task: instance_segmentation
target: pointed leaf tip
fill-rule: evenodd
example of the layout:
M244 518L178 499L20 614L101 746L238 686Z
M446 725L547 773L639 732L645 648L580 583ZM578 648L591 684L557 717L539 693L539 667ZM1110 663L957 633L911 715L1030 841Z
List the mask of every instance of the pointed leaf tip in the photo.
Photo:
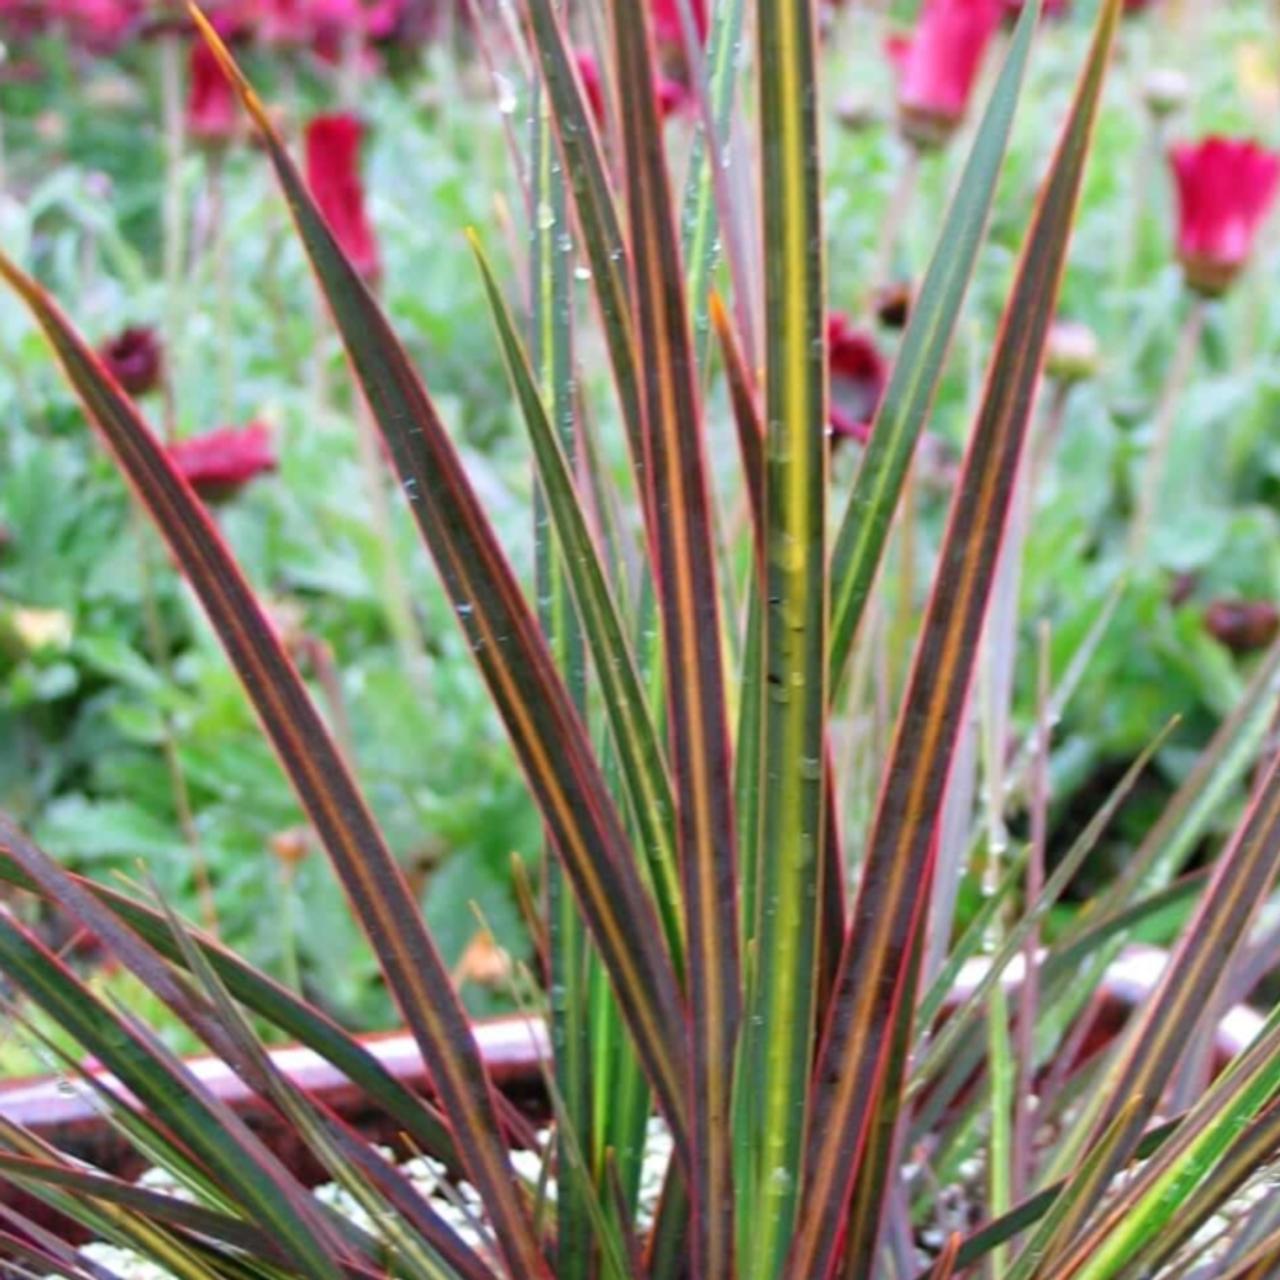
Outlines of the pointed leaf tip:
M221 36L199 6L192 0L188 5L188 12L200 35L214 56L220 68L236 90L245 108L249 113L257 126L274 139L278 140L277 132L266 110L265 106L240 69Z

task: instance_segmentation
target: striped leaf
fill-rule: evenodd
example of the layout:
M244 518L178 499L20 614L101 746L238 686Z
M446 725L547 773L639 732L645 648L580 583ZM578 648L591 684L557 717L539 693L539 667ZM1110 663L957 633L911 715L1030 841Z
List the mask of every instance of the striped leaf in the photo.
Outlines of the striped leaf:
M695 365L661 121L653 86L655 67L645 7L623 0L610 5L616 77L619 88L633 305L641 380L650 558L663 639L668 740L684 905L690 1040L692 1264L695 1275L728 1279L733 1273L733 1200L729 1114L740 1001L732 780L711 500Z
M341 753L309 697L301 677L201 503L133 407L47 294L1 254L0 273L31 310L115 460L156 524L207 613L369 937L406 1022L418 1042L451 1125L469 1177L491 1202L494 1224L504 1251L533 1277L546 1273L533 1228L511 1185L494 1096L464 1012L401 871L358 790Z
M444 1121L434 1107L405 1088L367 1049L328 1018L213 940L194 937L219 978L238 1001L291 1038L308 1047L362 1089L369 1100L391 1117L424 1152L447 1163L457 1163L456 1149ZM163 914L108 887L57 870L78 888L91 893L169 962L182 965L183 954ZM41 893L41 883L21 869L15 857L10 836L0 837L0 848L9 852L0 857L0 882ZM58 900L68 904L75 899L63 894L64 881L58 881Z
M1238 1136L1209 1175L1179 1206L1167 1225L1136 1258L1135 1262L1154 1274L1213 1217L1223 1211L1252 1177L1273 1163L1280 1143L1280 1102L1272 1101ZM1275 1271L1268 1271L1259 1280L1275 1276ZM1275 1209L1264 1200L1262 1210Z
M42 1159L0 1151L0 1178L38 1196L44 1188L55 1187L79 1197L99 1201L134 1212L156 1222L202 1236L223 1246L283 1266L289 1265L290 1256L274 1235L251 1223L191 1203L167 1193L155 1192L97 1171L90 1171L57 1159Z
M1028 904L1003 937L985 972L959 1007L953 1011L914 1069L916 1081L925 1081L949 1063L960 1040L971 1033L988 997L1014 958L1023 952L1028 938L1074 879L1156 753L1165 744L1178 721L1174 720L1139 754L1056 866L1035 901ZM918 1027L928 1025L922 1018L917 1018ZM958 971L948 969L954 979ZM937 1013L934 1007L929 1019Z
M1104 1280L1133 1265L1134 1256L1153 1242L1168 1248L1171 1236L1194 1231L1188 1212L1190 1195L1231 1148L1251 1153L1253 1164L1234 1162L1230 1183L1237 1183L1268 1158L1268 1148L1259 1144L1249 1127L1280 1090L1280 1012L1277 1008L1247 1050L1209 1088L1157 1154L1114 1196L1101 1220L1091 1225L1055 1263L1067 1274L1079 1274L1088 1280ZM1264 1117L1263 1129L1273 1141L1278 1131L1274 1114ZM1214 1188L1214 1200L1219 1205L1227 1198L1220 1180Z
M778 1275L796 1215L815 1015L826 810L823 789L826 695L826 388L825 351L825 292L816 61L816 6L804 0L760 0L756 23L760 90L759 133L763 201L765 358L764 575L760 669L766 690L760 708L760 747L746 742L760 773L754 788L760 812L742 817L758 824L758 887L751 931L758 966L750 995L751 1059L746 1065L746 1134L752 1165L744 1199L749 1217L743 1232L743 1276L761 1279Z
M47 1252L33 1245L29 1239L6 1232L0 1231L0 1256L8 1258L29 1268L25 1274L61 1276L71 1280L83 1280L87 1277L92 1277L96 1280L119 1280L117 1274L106 1268L86 1267L71 1248L63 1244L61 1248Z
M171 1012L204 1039L258 1095L282 1102L281 1109L291 1116L295 1111L292 1086L286 1085L266 1052L244 1028L243 1019L218 980L211 963L171 915L168 919L170 936L176 939L188 968L201 979L200 985L215 996L216 1004L181 982L156 952L124 926L89 893L0 819L0 838L40 884L43 890L95 934L115 958L136 975L148 990L167 1005ZM475 1255L438 1216L425 1205L421 1211L425 1238L445 1256L459 1274L477 1279L487 1272ZM321 1141L332 1141L322 1127L315 1134ZM321 1151L310 1134L307 1140L313 1151ZM304 1125L295 1118L300 1131L307 1133Z
M576 213L584 251L589 267L630 449L634 472L643 496L645 463L641 382L630 293L629 258L622 225L592 113L583 90L555 0L523 0L531 40L552 109L552 116Z
M591 960L584 927L564 873L549 847L543 858L548 946L547 984L555 996L548 1011L556 1086L569 1122L556 1128L557 1220L555 1263L558 1280L588 1280L592 1259L589 1201L592 1192L570 1146L575 1142L593 1142L589 1012ZM544 87L535 80L530 127L532 138L532 179L529 287L531 301L529 327L540 386L536 386L555 423L547 428L571 460L577 456L574 350L573 241L566 184L557 164ZM565 562L548 527L546 484L537 482L534 489L535 588L540 623L575 706L581 714L586 704L586 657L581 627L573 606Z
M1125 1102L1095 1148L1065 1182L1008 1274L1007 1280L1031 1280L1044 1274L1041 1264L1052 1259L1061 1242L1068 1239L1112 1181L1117 1164L1116 1153L1142 1100L1134 1095Z
M553 430L507 304L480 244L473 234L472 241L509 372L531 441L540 481L598 678L631 810L634 815L671 953L679 960L683 955L681 900L674 844L674 800L662 745L649 712L637 662L586 521L567 458Z
M1077 1125L1065 1139L1064 1150L1078 1150L1087 1133L1093 1142L1104 1128L1110 1130L1122 1104L1133 1098L1140 1104L1129 1113L1129 1126L1113 1150L1113 1160L1122 1160L1130 1154L1160 1102L1165 1084L1200 1026L1224 971L1248 935L1249 927L1265 899L1280 856L1280 757L1275 758L1225 852L1220 856L1195 914L1185 927L1154 991L1126 1028L1117 1055Z
M593 939L606 966L644 1066L682 1153L688 1150L683 1077L684 1047L672 1030L682 1025L684 1005L650 897L643 884L628 840L580 718L559 675L535 617L500 548L448 434L403 347L329 230L266 112L211 27L201 18L202 30L253 116L359 381L388 446L413 513L537 801Z
M238 1073L285 1117L334 1180L377 1226L378 1236L395 1255L411 1280L491 1280L492 1269L418 1190L403 1171L386 1160L340 1120L327 1114L292 1080L276 1066L245 1017L175 917L170 917L171 929L181 944L188 965L217 1014L221 1033L232 1041Z
M0 915L0 969L55 1022L98 1059L206 1165L229 1195L286 1249L294 1265L316 1280L342 1280L341 1245L313 1200L232 1112L216 1101L192 1074L126 1020L110 1012L38 939L8 918Z
M916 994L908 963L927 918L939 811L974 672L988 596L1000 554L1047 335L1054 310L1092 130L1119 13L1119 0L1107 0L1100 12L1092 47L1053 164L1034 214L1004 317L944 537L937 573L871 828L857 903L840 967L833 1007L825 1028L816 1076L819 1095L810 1123L806 1204L787 1266L791 1280L814 1280L831 1274L838 1260L854 1192L880 1198L885 1184L884 1170L866 1164L878 1113L898 1106L909 1036L897 1036L899 1024L913 1017ZM866 1257L871 1241L850 1238L845 1247ZM874 1238L879 1214L858 1215Z
M1014 1239L1039 1223L1052 1208L1066 1184L1059 1181L1030 1196L1004 1215L986 1224L964 1240L957 1253L956 1266L961 1269L973 1266L1001 1245ZM1141 1159L1158 1150L1176 1129L1181 1117L1149 1130L1135 1153L1135 1159ZM930 1272L927 1268L916 1276L914 1280L929 1280Z
M688 278L687 296L700 365L705 363L708 346L708 321L712 307L711 288L724 239L734 285L735 312L750 350L755 306L753 267L755 246L750 239L755 212L747 180L747 157L742 154L742 120L734 115L747 0L722 0L712 6L705 60L696 45L692 51L705 79L693 86L702 111L682 195L680 219ZM735 155L738 165L716 162Z

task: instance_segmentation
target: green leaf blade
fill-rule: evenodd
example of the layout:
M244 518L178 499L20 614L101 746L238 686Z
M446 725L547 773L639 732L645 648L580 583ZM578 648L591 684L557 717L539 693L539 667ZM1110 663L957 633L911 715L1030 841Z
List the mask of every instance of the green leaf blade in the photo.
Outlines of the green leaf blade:
M682 1085L683 1046L672 1031L682 1023L683 1002L668 953L663 948L654 905L640 878L628 840L582 722L559 675L536 618L510 568L446 430L411 361L378 306L342 252L261 104L206 22L201 28L257 124L291 213L361 385L390 450L406 496L539 807L615 989L641 1057L681 1151L687 1150L686 1109ZM511 1190L494 1188L496 1204L510 1203ZM522 1264L540 1273L531 1256Z
M856 1211L871 1236L844 1242L844 1228L855 1195L879 1199L885 1192L884 1168L867 1162L869 1150L882 1159L888 1145L871 1143L881 1113L898 1109L910 1037L895 1030L914 1016L916 965L910 962L925 922L936 847L934 833L974 671L989 593L1001 550L1049 324L1052 320L1086 158L1119 13L1119 0L1107 0L1099 14L1094 40L1053 164L1035 212L994 351L982 402L949 516L937 573L873 821L860 887L816 1071L820 1099L810 1119L808 1200L787 1266L791 1280L830 1276L842 1245L858 1256L868 1256L880 1214ZM1026 19L1033 22L1039 5L1030 5Z

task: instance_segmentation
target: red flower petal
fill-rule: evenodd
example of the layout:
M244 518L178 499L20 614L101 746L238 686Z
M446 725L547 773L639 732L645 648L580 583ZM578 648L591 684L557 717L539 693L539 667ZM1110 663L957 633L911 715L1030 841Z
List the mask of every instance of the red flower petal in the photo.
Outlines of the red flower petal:
M963 118L986 51L1001 19L1001 0L928 0L911 38L891 37L885 48L899 74L898 101L905 118L926 120L935 127L950 128Z
M1191 284L1208 292L1218 292L1228 284L1250 256L1258 232L1274 200L1280 180L1280 156L1252 141L1213 136L1194 144L1178 144L1171 149L1169 157L1177 189L1179 211L1176 249Z
M364 129L358 119L348 113L314 117L306 129L306 177L312 194L344 252L361 275L370 280L377 277L380 265L377 244L365 210L364 191L359 172L359 156Z
M205 497L224 497L236 491L258 475L276 469L277 459L266 424L253 422L242 428L223 428L173 443L167 448L170 459L195 491Z

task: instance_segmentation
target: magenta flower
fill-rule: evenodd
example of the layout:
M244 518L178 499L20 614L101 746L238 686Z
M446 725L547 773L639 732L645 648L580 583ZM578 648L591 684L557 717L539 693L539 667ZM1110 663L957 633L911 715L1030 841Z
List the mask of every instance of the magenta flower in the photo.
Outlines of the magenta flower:
M606 119L606 102L603 82L598 62L591 50L575 49L574 56L588 105L598 125L604 126ZM661 117L665 119L691 104L692 98L687 88L679 81L663 76L656 76L654 84L654 89Z
M345 114L315 117L307 127L305 143L307 181L315 200L344 252L357 271L367 280L375 280L379 272L379 256L377 244L365 210L364 190L359 171L360 151L364 128L354 116Z
M50 16L61 20L72 38L95 49L111 49L118 45L141 17L144 6L140 0L53 0L49 6Z
M186 129L192 138L211 144L227 142L236 135L238 122L236 92L209 47L201 40L192 45L189 58L189 85L186 109Z
M142 396L158 385L162 368L162 351L154 330L146 327L129 327L101 346L98 354L103 363L122 388L131 396Z
M167 449L170 460L197 493L208 499L224 498L233 494L258 475L275 470L277 459L266 424L253 422L242 428L223 428L173 443Z
M655 40L659 45L683 46L680 0L652 0L650 10ZM700 42L705 43L708 32L708 18L706 0L690 0L693 18Z
M603 126L606 119L606 106L603 82L599 66L594 54L588 49L575 49L574 56L578 72L589 107L598 125Z
M887 365L872 336L866 331L857 327L845 313L833 312L828 319L827 332L830 397L829 417L832 434L836 439L849 438L865 443L887 382Z
M1042 9L1042 16L1049 17L1056 17L1061 16L1067 12L1070 0L1045 0ZM1016 18L1021 12L1024 7L1026 0L1002 0L1005 13L1012 18Z
M886 48L899 73L898 102L904 132L920 145L935 145L945 140L963 119L987 49L1001 19L1001 0L927 0L913 35L891 37Z
M1275 200L1280 174L1280 156L1249 140L1211 137L1195 144L1181 144L1171 149L1170 160L1177 187L1179 209L1177 250L1188 284L1200 291L1214 296L1226 289L1249 259L1260 227Z
M264 41L277 44L324 46L335 46L345 34L354 30L367 39L385 39L397 29L405 9L405 0L229 0L219 12L229 15L238 29L253 32Z

